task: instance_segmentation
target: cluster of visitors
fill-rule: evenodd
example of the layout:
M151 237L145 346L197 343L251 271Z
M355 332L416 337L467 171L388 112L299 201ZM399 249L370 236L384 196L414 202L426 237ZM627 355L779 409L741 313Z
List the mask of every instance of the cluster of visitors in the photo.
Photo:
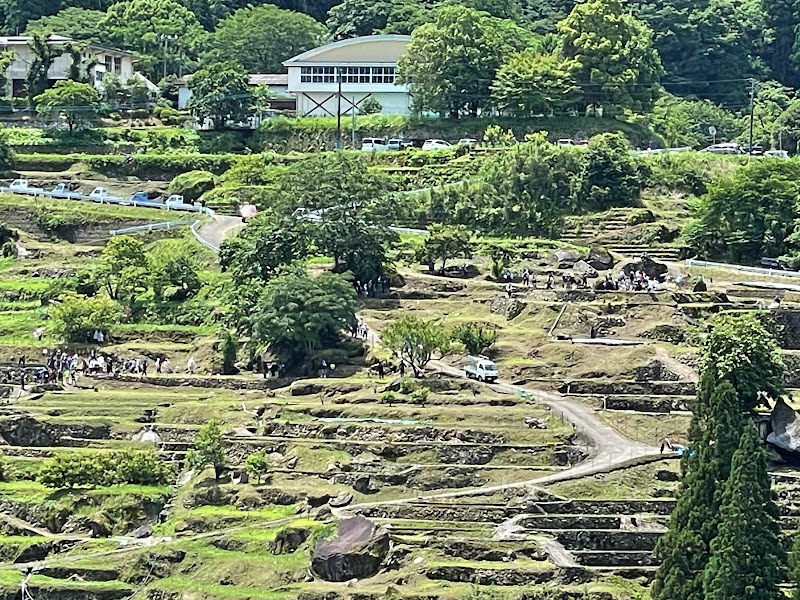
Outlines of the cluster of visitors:
M390 283L389 278L385 276L381 276L376 279L367 282L355 281L353 285L359 298L365 298L376 297L379 295L388 293L390 288Z
M281 362L261 361L260 370L264 379L271 378L279 378L283 377L286 367L285 363Z
M660 282L654 278L650 278L644 271L638 270L627 273L621 272L615 279L609 273L596 285L596 289L600 290L639 291L656 291L660 286Z
M363 320L359 318L356 323L352 327L352 333L353 337L365 339L368 338L369 330L366 324Z

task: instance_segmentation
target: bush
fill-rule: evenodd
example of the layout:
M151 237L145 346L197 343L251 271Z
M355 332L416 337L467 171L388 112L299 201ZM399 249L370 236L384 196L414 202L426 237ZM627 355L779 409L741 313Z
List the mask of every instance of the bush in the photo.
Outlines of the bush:
M387 392L383 392L380 398L380 402L383 404L387 404L392 405L396 401L396 397L394 393L390 391L385 391Z
M238 339L231 331L227 330L223 333L220 345L220 355L223 375L231 375L236 374L238 370L235 365L238 351Z
M270 465L266 450L262 448L261 450L247 457L244 464L244 468L251 476L256 478L258 484L261 484L264 477L268 474Z
M215 184L215 178L214 174L207 171L198 170L180 174L171 181L168 190L168 194L176 194L184 196L185 200L191 202L198 200L207 192L214 188Z
M404 394L410 394L414 389L414 381L410 378L405 378L401 381L400 388L400 392Z
M488 329L480 325L474 324L466 324L455 329L454 334L454 339L462 343L468 354L477 356L483 353L496 343L498 336L497 331Z
M119 305L109 298L104 296L84 297L71 292L67 292L59 297L50 310L50 327L54 333L72 342L83 342L90 338L91 334L95 331L107 332L111 327L120 322L123 312Z
M416 390L410 394L410 399L419 404L424 404L427 400L431 390L427 387L423 387Z
M125 484L159 486L169 483L173 475L172 469L151 450L142 451L126 450L118 452L105 452L97 451L85 453L60 454L44 462L37 476L38 481L44 486L58 489L78 487L93 487Z

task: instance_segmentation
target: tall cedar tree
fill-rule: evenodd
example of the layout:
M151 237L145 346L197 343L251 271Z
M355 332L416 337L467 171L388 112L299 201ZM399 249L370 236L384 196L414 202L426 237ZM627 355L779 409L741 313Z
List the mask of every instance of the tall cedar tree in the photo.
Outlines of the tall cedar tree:
M684 474L678 501L671 517L669 529L657 545L656 553L661 562L652 590L653 600L703 600L703 572L709 560L711 542L717 535L722 486L729 476L732 457L738 445L743 426L739 399L731 383L727 381L715 382L710 370L706 370L700 383L700 389L689 433L691 452L684 456L682 467Z
M704 575L705 600L782 600L786 597L777 585L783 579L782 566L786 557L780 542L779 513L770 484L766 461L766 453L754 425L750 423L745 429L737 450L733 457L730 477L725 485L720 512L721 521L718 535L711 547L713 555Z

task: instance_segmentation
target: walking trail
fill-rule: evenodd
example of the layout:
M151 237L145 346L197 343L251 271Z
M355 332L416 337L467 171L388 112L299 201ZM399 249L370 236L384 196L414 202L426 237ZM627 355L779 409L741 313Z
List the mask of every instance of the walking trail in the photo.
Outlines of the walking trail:
M233 231L242 226L242 219L239 217L220 215L215 215L212 220L205 223L198 228L196 233L204 242L217 253L223 241L229 238Z

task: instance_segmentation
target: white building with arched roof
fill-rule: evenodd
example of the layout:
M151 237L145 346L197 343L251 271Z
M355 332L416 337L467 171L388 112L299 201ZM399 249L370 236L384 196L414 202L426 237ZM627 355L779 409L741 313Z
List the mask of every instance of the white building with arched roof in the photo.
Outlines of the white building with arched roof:
M297 116L351 116L367 98L372 98L382 105L382 112L386 114L409 114L411 107L411 98L407 86L396 84L398 61L405 52L411 37L402 35L376 35L343 40L310 50L285 62L288 72L288 92L297 97Z

